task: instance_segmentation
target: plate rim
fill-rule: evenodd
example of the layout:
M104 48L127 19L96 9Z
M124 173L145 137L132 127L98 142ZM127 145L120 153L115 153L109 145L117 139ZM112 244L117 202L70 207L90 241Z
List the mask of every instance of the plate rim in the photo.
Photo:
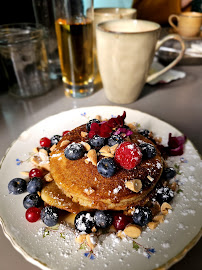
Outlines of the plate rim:
M42 122L48 119L49 118L58 116L66 112L73 111L78 111L87 109L92 108L90 109L97 108L113 108L125 110L128 110L140 113L146 115L166 124L171 126L172 127L177 131L182 134L182 132L174 126L167 122L159 118L148 113L143 112L139 110L129 108L120 106L116 106L103 105L99 106L93 106L74 108L72 109L59 112L60 113L53 114L42 119L21 132L19 136L12 142L5 152L5 153L0 161L0 170L5 159L12 147L19 139L22 134ZM53 269L48 266L42 262L38 259L33 257L18 244L15 240L15 239L8 231L4 221L2 217L0 215L0 223L3 232L6 237L10 242L16 251L22 255L28 262L44 270L51 270ZM202 236L202 226L199 231L185 247L175 256L170 259L165 263L158 267L152 269L155 270L166 270L183 259L186 255L198 242ZM201 160L202 158L200 154L192 142L188 138L187 140L192 146L199 156Z

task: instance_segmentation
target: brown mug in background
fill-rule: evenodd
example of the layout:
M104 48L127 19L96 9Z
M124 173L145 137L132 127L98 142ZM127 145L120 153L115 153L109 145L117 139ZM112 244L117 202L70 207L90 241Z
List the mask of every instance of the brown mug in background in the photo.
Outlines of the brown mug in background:
M169 22L169 23L177 33L184 37L195 37L199 36L200 32L200 29L202 21L202 13L196 12L184 12L178 15L174 14L170 15L168 20ZM177 26L174 22L175 19L177 22Z
M159 24L153 22L141 20L112 20L114 21L109 21L98 24L96 28L97 48L97 52L99 68L105 93L109 100L115 103L122 104L126 104L134 102L138 98L145 83L151 81L167 71L180 61L185 51L185 45L181 37L175 34L166 36L162 40L158 41L161 28ZM181 46L181 50L177 58L162 70L153 74L148 76L148 73L154 57L155 52L166 40L174 39L180 42Z

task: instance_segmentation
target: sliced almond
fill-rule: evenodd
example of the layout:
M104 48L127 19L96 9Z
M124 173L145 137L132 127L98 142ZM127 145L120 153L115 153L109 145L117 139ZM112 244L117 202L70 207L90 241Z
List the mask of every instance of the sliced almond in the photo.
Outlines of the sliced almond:
M47 182L49 182L53 181L53 178L50 172L44 176L44 180Z
M154 140L155 140L157 144L161 144L162 142L162 138L160 137L155 137ZM153 135L152 131L151 133L150 131L149 137L152 137Z
M34 153L38 153L39 152L39 148L38 147L34 147L36 148L32 148L34 149L32 150Z
M95 226L91 229L91 230L94 234L97 230Z
M85 138L88 134L89 133L81 131L81 137Z
M75 238L75 241L80 244L84 243L84 242L86 239L86 234L81 234Z
M118 143L110 147L110 152L113 154L115 154L115 152L119 144Z
M162 215L156 215L158 216L154 216L153 221L156 222L163 223L164 221L164 216Z
M125 182L125 186L132 191L136 193L137 193L141 190L142 186L142 184L141 180L137 179L135 179Z
M147 179L152 182L154 181L154 178L149 175L148 174Z
M84 188L84 193L87 193L85 194L90 195L96 191L92 188L90 187L85 189Z
M102 153L110 153L111 151L109 146L107 145L103 146L99 151L102 155Z
M88 244L91 249L94 249L97 243L97 241L96 237L92 234L88 234L86 237L87 244Z
M113 158L115 156L111 153L102 153L102 156L106 157L110 157Z
M121 238L122 239L126 237L126 234L122 231L121 230L117 232L117 237Z
M65 216L66 217L62 219L66 222L66 223L72 227L74 227L74 222L76 215L77 214L69 213Z
M63 141L62 141L60 145L61 147L66 146L71 142L69 140L65 140Z
M95 118L96 119L100 121L102 120L100 115L96 115Z
M115 229L114 225L111 225L109 229L109 232L116 232L116 227Z
M128 236L132 238L137 238L139 237L141 233L141 229L140 227L133 224L129 224L124 230L124 233Z
M40 163L39 166L40 167L46 170L46 171L50 171L50 163L48 162L46 163Z
M88 151L92 148L91 147L88 143L84 142L82 142L83 145L87 152Z
M127 124L127 126L132 130L137 130L137 126L135 124L131 123Z
M173 182L170 186L170 188L174 191L175 191L177 187L177 183L175 182Z
M39 156L32 156L30 160L31 162L32 163L37 166L39 166L39 164L41 161L41 160Z
M51 153L56 147L56 144L54 144L50 149Z
M172 207L169 203L165 202L161 205L161 212L163 215L167 215L168 214L168 210L171 209L172 209Z
M41 192L39 190L37 193L40 198L41 196Z
M20 172L22 176L23 175L25 177L29 177L29 172L27 171L22 171Z
M40 157L42 161L48 161L49 159L48 152L44 149L40 149L39 152L39 157Z
M135 211L135 207L131 207L130 209L124 211L124 214L129 216L133 215L134 211Z
M85 163L88 164L89 164L89 160L87 159L85 159Z
M156 201L157 202L153 202L153 205L151 209L152 211L153 216L155 216L159 213L161 208L160 209L160 204Z
M151 221L153 222L149 222L147 225L151 230L155 229L159 224L159 222L155 221Z
M93 165L97 166L97 157L96 150L95 149L91 149L87 154L87 156L92 163Z

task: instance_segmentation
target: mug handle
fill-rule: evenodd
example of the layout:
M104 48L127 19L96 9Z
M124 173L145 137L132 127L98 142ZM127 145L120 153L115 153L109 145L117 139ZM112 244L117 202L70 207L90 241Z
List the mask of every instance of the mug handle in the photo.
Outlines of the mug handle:
M176 33L178 29L176 25L175 23L174 25L173 19L176 19L177 21L177 23L179 23L179 19L180 19L178 15L174 14L173 14L169 16L168 21L170 25L171 26L175 29Z
M174 14L173 14L169 16L168 20L169 24L175 29L176 33L178 30L177 26L174 24L173 19L176 19L178 24L179 22L179 16Z
M174 60L167 66L161 70L155 73L148 76L146 80L146 84L154 79L155 79L159 76L163 74L176 65L182 58L184 54L185 50L185 44L183 40L179 35L175 34L170 34L172 35L168 35L161 40L157 42L156 49L155 48L156 52L162 45L162 44L168 40L173 39L179 41L179 42L181 46L181 50L179 54L175 60Z

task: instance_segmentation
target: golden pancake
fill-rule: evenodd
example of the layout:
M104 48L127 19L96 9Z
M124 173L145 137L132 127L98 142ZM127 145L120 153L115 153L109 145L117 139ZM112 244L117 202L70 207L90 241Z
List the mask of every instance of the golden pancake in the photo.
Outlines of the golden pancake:
M81 206L77 203L75 203L68 197L63 193L61 189L58 188L58 187L53 180L52 182L48 183L41 191L41 197L43 201L49 205L50 205L63 210L74 213L78 213L78 212L86 210L87 209Z
M63 137L61 141L57 145L50 155L50 172L57 186L63 193L75 203L78 203L79 205L89 209L112 210L126 210L128 207L136 205L146 198L146 197L154 188L161 176L163 168L163 160L158 150L153 142L138 133L133 133L130 140L138 145L144 142L152 144L156 149L156 156L150 159L142 160L141 163L131 170L127 170L123 168L119 168L115 174L111 178L106 178L97 172L97 167L90 162L86 164L87 157L85 156L77 160L70 160L65 157L64 152L66 145L62 145L64 141L77 142L88 142L88 136L85 137L81 136L81 132L87 132L85 124L73 130ZM142 188L140 192L133 192L126 186L126 182L135 179L140 179L142 183ZM105 157L101 156L98 156L98 160ZM69 209L70 212L75 212L71 209Z

